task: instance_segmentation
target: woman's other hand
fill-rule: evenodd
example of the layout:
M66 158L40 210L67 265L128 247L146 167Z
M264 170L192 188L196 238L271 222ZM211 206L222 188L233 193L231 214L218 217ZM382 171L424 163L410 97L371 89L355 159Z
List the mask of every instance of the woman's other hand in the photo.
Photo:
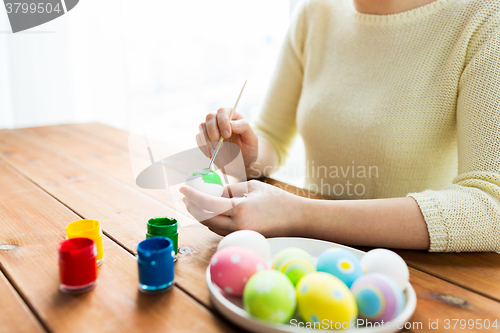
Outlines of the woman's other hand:
M225 235L237 230L249 229L262 233L265 237L282 236L293 236L304 221L301 217L304 212L302 208L305 199L289 193L277 187L257 181L252 180L247 182L240 183L230 186L231 193L233 198L229 198L227 186L222 197L211 196L201 192L189 186L184 186L179 190L184 196L183 201L191 215L211 230L221 235Z

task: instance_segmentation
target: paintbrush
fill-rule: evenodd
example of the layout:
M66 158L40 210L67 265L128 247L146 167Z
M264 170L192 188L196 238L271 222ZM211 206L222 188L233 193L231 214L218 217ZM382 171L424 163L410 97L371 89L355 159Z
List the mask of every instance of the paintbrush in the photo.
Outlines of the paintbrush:
M216 156L221 146L224 139L222 135L221 135L217 145L212 156L208 169L212 169L212 166ZM239 101L244 89L247 82L247 80L245 80L245 82L238 97L234 106L231 112L229 119L231 121L233 117L234 113Z

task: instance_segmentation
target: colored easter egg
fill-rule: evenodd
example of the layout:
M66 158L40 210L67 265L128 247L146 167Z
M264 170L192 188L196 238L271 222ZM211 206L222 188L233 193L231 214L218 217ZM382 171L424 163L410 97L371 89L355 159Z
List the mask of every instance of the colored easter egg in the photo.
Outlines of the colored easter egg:
M366 253L360 260L361 266L365 273L380 273L391 277L404 292L409 282L409 270L403 258L402 258L396 253L392 251L384 249L375 249Z
M210 271L212 282L229 295L236 296L242 296L245 285L248 281L256 272L267 269L266 262L256 253L243 247L228 247L214 253L210 261Z
M221 196L223 192L224 187L220 178L218 174L212 170L206 168L193 171L187 176L185 184L191 186L196 189L207 194L214 196Z
M279 272L274 270L261 271L252 276L244 288L243 301L244 308L247 312L256 317L264 320L279 323L284 323L288 322L295 312L296 304L296 294L295 289L290 281L286 276Z
M317 263L317 271L324 272L334 275L347 285L349 288L355 280L364 274L359 261L356 256L347 250L340 248L330 248L319 255Z
M297 308L300 315L305 321L312 323L323 323L327 321L332 329L347 329L350 325L357 317L357 308L355 299L350 290L341 280L330 274L322 272L314 272L303 277L296 286L297 294Z
M281 272L287 276L290 280L294 286L298 283L301 278L307 274L314 272L316 269L315 265L310 255L305 251L299 248L288 248L279 252L276 256L272 264L272 268Z
M270 256L270 246L268 242L265 237L261 234L255 231L249 230L240 230L231 233L223 238L219 243L217 249L218 251L224 248L231 246L237 246L246 248L255 252L261 256L265 261L269 260Z
M405 298L402 291L394 280L387 276L379 273L368 273L355 281L352 286L351 290L356 300L359 313L359 317L371 321L382 321L386 322L395 318L403 310L405 303Z

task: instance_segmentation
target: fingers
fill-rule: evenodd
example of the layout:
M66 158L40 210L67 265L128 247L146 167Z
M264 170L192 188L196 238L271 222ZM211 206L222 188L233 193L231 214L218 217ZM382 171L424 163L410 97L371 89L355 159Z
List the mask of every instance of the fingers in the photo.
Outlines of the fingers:
M197 134L196 137L196 142L201 151L202 151L207 158L211 158L210 154L207 148L207 145L202 142L202 139L200 134Z
M257 138L249 122L245 119L241 119L237 120L234 120L230 122L232 133L241 135L242 140L248 142L256 141L258 139Z
M212 114L208 114L206 117L206 128L210 141L214 141L212 142L218 141L221 135L218 128L217 122L216 115Z
M235 111L231 120L232 121L243 119L245 118L239 113Z
M210 144L210 140L207 131L206 125L207 124L203 123L199 125L199 131L200 131L199 135L199 139L201 144L201 146L198 144L200 148L208 158L212 158L212 151L213 153L212 147ZM197 144L198 142L198 137L197 139ZM205 150L205 151L202 150L206 149Z
M202 222L212 217L214 217L214 213L204 210L199 207L191 201L185 197L183 197L182 200L186 207L186 208L191 215L197 220L201 222Z
M232 232L234 231L232 230L226 230L211 228L209 228L209 230L221 236L225 236L231 233Z
M243 197L243 196L248 194L249 190L248 182L244 182L238 183L226 186L224 189L223 196L225 197Z
M237 134L242 134L250 129L251 129L251 127L249 123L246 119L240 119L238 120L232 120L230 123L232 131Z
M234 113L231 122L229 118L232 110L232 108L220 108L216 114L209 114L206 116L205 123L200 124L199 131L200 132L196 137L197 144L205 155L209 158L211 158L213 152L214 146L211 142L217 142L222 137L227 140L232 134L235 127L236 129L236 133L246 135L253 134L253 131L247 121L243 119L242 115L236 112Z
M229 120L230 114L232 109L224 108L222 108L217 111L217 122L219 130L219 131L225 139L229 138L231 135L231 126Z
M192 202L197 206L203 210L205 210L213 215L222 214L229 215L229 216L233 214L232 209L232 204L231 199L219 197L208 195L195 189L190 186L184 185L179 190L186 198Z
M206 126L209 139L214 142L219 140L222 135L225 140L231 136L232 130L229 117L233 108L220 108L216 114L208 114L206 117ZM235 112L233 116L232 120L238 120L243 119L242 115Z
M188 211L192 216L210 229L218 230L216 232L220 234L225 230L230 230L233 224L231 218L227 216L221 215L215 215L215 217L213 213L204 210L191 201L186 197L182 199Z

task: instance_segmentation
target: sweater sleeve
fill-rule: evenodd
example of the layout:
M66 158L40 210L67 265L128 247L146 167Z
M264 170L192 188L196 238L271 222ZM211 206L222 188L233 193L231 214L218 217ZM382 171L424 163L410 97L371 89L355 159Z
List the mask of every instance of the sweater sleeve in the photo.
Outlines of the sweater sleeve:
M296 112L302 89L303 71L303 54L306 22L306 8L308 1L302 1L297 7L292 17L291 22L282 45L276 68L272 79L260 113L254 124L254 128L260 139L264 139L275 151L277 157L278 167L283 164L287 156L287 152L296 134Z
M460 78L456 111L458 147L458 175L449 187L439 191L428 190L420 193L407 194L416 200L424 216L430 237L430 252L457 252L500 251L500 32L498 18L495 24L489 25L475 38L471 39L463 73Z

